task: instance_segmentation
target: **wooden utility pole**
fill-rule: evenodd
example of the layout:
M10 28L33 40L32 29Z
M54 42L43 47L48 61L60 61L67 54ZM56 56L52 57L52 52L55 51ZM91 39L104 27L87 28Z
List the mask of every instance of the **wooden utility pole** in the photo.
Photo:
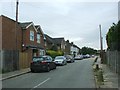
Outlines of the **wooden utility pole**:
M17 47L17 41L18 37L17 39L18 27L18 7L19 1L17 0L16 3L16 22L15 27L16 25L15 29L15 33L16 43L16 52L18 50Z
M16 3L16 22L18 22L18 7L19 1L17 0Z
M103 63L103 41L102 43L103 39L101 31L101 25L99 25L100 33L100 44L101 50L100 51L101 63Z

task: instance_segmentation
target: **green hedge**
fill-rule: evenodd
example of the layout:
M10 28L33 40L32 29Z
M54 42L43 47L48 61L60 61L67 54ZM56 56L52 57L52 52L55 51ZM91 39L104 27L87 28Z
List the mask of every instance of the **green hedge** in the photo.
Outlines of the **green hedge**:
M47 49L46 54L52 57L53 58L57 57L55 56L61 56L65 54L61 51L58 51L48 50Z

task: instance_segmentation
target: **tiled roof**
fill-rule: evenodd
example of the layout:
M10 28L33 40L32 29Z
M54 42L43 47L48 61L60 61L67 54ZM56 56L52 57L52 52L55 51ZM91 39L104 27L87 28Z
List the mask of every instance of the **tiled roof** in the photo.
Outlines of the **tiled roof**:
M24 29L33 22L25 22L23 23L19 23L20 26Z
M73 44L73 46L79 49L80 49L77 45Z
M46 34L44 34L47 42L51 43L55 43L54 42L53 38L49 36Z
M37 29L39 26L40 25L36 25L35 28Z
M62 40L64 40L64 38L53 38L55 43L57 44L61 44Z

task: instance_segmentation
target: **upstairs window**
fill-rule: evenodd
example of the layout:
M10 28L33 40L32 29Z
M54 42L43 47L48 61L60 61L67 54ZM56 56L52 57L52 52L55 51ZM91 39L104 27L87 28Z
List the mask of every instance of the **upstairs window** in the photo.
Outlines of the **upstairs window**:
M37 34L37 43L40 43L40 34Z
M30 31L30 41L34 41L34 31Z

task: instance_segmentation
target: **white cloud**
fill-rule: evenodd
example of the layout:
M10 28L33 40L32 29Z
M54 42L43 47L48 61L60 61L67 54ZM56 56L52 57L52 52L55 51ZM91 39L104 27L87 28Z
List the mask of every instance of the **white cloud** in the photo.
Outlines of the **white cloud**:
M50 0L46 2L45 1L33 2L26 2L27 0L25 2L21 2L21 0L20 0L19 7L19 21L23 22L24 21L32 21L36 24L40 24L44 32L49 35L53 37L65 37L66 41L68 38L69 40L74 42L77 45L81 47L84 46L88 46L96 48L99 48L99 24L103 25L102 26L102 32L104 39L104 48L106 48L105 39L105 35L107 32L109 27L113 22L117 22L118 17L117 10L117 3L109 2L78 2L70 0L58 0L54 2ZM14 2L11 4L7 4L7 6L3 5L2 9L3 14L4 14L11 18L15 18L15 4Z
M20 0L18 1L25 2L57 2L61 3L62 1L62 3L69 2L118 2L120 0ZM15 2L17 0L1 0L1 2Z

